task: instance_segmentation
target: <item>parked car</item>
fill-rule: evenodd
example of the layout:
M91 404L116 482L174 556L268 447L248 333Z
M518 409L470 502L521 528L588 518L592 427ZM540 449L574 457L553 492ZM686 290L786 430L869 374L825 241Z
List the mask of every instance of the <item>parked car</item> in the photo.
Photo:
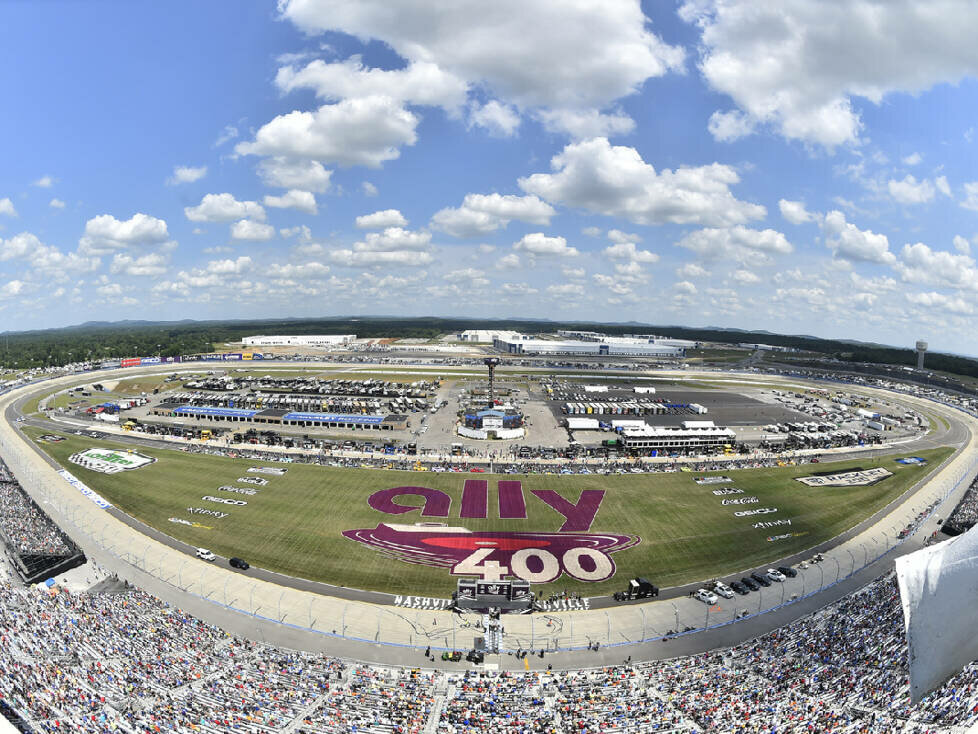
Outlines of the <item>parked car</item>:
M707 604L713 605L718 602L718 597L713 593L703 588L699 588L694 594L695 598Z
M242 570L246 570L250 568L250 564L246 561L240 558L236 557L229 558L229 565L235 568Z
M766 576L771 580L778 583L786 581L786 576L778 570L771 568L769 568L766 573Z
M795 569L789 566L779 566L778 570L787 577L792 578L797 577L798 573Z
M732 589L727 585L723 582L717 581L714 585L713 591L720 596L728 599L734 597L734 593Z
M760 587L754 579L750 577L743 577L740 582L745 586L751 591L758 591Z
M744 584L739 581L733 581L730 585L733 591L740 595L746 595L750 593L750 591Z
M766 576L766 575L759 572L755 572L751 574L751 578L758 584L763 587L767 587L771 586L771 582Z
M197 557L207 561L214 561L216 558L215 554L211 551L205 548L196 548L196 555Z

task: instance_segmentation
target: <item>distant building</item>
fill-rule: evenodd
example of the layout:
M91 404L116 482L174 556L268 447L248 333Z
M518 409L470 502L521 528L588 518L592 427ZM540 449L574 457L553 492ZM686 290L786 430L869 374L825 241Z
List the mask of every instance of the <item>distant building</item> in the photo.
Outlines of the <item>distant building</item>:
M496 339L514 340L520 338L525 338L517 332L509 330L495 330L472 329L465 330L456 334L456 341L470 342L491 343Z
M639 339L613 338L602 341L567 340L553 340L531 339L521 334L516 334L516 338L497 338L493 340L494 349L511 354L544 355L618 356L646 356L670 359L682 359L685 355L685 349L681 347L662 345Z
M253 347L262 346L293 346L316 347L330 347L350 343L356 340L356 335L321 335L265 336L261 335L242 338L243 346Z

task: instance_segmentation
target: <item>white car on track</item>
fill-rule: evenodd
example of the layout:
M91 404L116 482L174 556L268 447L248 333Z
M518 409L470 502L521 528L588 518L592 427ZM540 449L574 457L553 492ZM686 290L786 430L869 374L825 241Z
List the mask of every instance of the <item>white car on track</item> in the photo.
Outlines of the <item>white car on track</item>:
M196 556L206 561L213 561L217 558L214 553L208 549L204 548L196 548Z
M694 594L695 598L707 604L713 605L717 603L718 599L717 595L703 588L699 588Z
M769 567L766 574L769 579L775 582L783 582L786 580L786 576L778 570Z
M722 582L716 581L712 590L716 594L725 598L729 599L734 597L734 592L731 587Z

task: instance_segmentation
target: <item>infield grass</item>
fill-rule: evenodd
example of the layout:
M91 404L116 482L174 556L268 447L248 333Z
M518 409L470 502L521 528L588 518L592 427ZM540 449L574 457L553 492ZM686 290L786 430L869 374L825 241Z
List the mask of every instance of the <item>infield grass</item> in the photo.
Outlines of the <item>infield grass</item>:
M930 461L927 467L900 465L894 461L906 453L843 462L727 471L733 484L697 485L689 472L611 476L593 475L502 475L414 472L337 468L298 464L264 463L287 468L284 478L246 472L256 461L140 447L139 452L159 459L151 466L107 476L68 462L70 454L93 447L128 448L123 444L65 434L66 441L37 444L86 484L127 513L190 545L207 547L224 556L241 556L256 566L337 585L419 595L443 596L455 588L455 579L445 570L396 561L341 535L343 530L373 528L382 522L413 523L433 520L414 511L390 516L368 507L367 499L374 491L401 486L418 486L441 490L453 498L449 517L438 520L475 531L493 530L557 532L564 517L528 492L534 489L553 489L575 504L584 488L606 491L590 531L638 535L640 544L612 555L618 571L610 581L583 584L566 575L538 587L547 590L569 589L589 596L620 590L632 576L645 576L663 588L759 567L837 536L892 501L951 454L950 447L914 453ZM810 488L793 479L797 476L883 466L894 474L873 486ZM528 517L525 521L496 519L496 480L517 478L523 482ZM489 480L489 519L459 519L458 511L464 479ZM760 501L748 506L723 506L713 490L734 486ZM237 478L262 475L269 483L252 496L218 492L219 485L249 487ZM227 511L227 518L215 519L187 513L188 506ZM230 507L203 500L205 494L245 500L248 506ZM733 517L733 511L774 506L779 512L755 517ZM755 522L790 518L791 525L764 530L752 528ZM199 522L208 527L196 528L167 521L171 516ZM28 427L25 432L34 437L46 432ZM413 497L400 499L401 504L412 504ZM787 532L789 537L768 541Z

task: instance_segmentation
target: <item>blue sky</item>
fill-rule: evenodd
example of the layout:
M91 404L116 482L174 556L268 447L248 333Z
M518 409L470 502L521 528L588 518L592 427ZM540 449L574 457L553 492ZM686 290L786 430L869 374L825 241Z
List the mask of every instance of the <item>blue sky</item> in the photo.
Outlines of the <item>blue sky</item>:
M906 344L923 337L939 350L977 355L978 267L978 175L975 168L978 16L968 2L930 2L688 0L684 2L501 0L493 4L322 0L171 2L49 2L0 5L0 79L6 102L0 125L0 329L60 326L87 320L274 317L373 314L542 317L737 327Z

